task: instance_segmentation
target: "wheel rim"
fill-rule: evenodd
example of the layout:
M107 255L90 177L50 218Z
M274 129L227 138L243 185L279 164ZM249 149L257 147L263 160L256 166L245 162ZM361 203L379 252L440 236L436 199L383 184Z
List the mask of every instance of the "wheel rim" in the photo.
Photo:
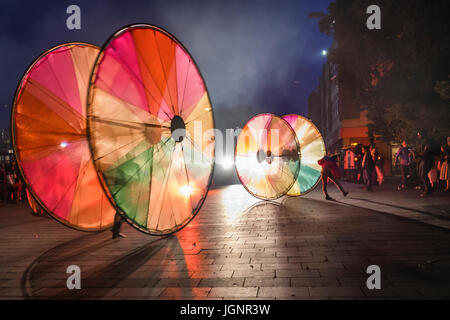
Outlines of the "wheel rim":
M155 235L163 235L175 232L187 225L198 212L206 197L211 181L214 164L214 119L207 88L197 66L189 53L175 37L159 27L141 24L129 26L115 33L104 46L92 71L88 99L88 135L95 166L100 174L102 185L120 213L138 230Z
M301 155L299 146L294 132L287 122L275 115L271 114L261 114L250 119L241 131L237 141L235 153L235 161L237 174L241 182L248 192L254 196L261 199L272 200L283 196L293 185L299 172Z
M84 231L97 231L109 228L112 224L115 211L102 189L92 162L86 134L86 100L87 86L92 67L99 51L98 47L83 43L67 43L55 47L45 52L35 60L25 73L16 92L12 113L13 146L19 168L28 189L41 207L53 217L67 226Z

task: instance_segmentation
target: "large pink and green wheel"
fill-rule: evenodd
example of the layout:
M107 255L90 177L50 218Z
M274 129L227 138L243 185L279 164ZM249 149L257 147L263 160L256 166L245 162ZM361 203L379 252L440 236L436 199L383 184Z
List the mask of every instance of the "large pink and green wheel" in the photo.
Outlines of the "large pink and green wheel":
M86 231L99 231L108 228L113 224L115 211L103 191L93 164L86 134L86 99L89 76L100 48L84 43L68 43L54 47L40 55L26 71L17 89L12 110L11 125L13 146L17 162L27 188L39 206L53 217L67 226Z
M126 27L118 31L106 42L99 55L92 72L88 97L88 135L94 163L105 191L121 215L133 226L139 230L152 235L166 235L180 230L194 218L206 198L211 182L214 165L214 121L211 103L206 86L198 68L188 51L173 35L156 26L141 24Z
M299 196L307 193L316 187L321 177L321 167L317 162L326 155L325 145L322 137L316 126L308 119L299 115L290 114L283 116L283 119L289 123L295 132L302 151L302 164L296 181L289 191L287 193L288 196Z
M243 128L237 140L235 152L235 164L238 177L246 190L255 197L266 200L273 200L285 195L295 182L300 169L301 157L300 148L295 133L289 124L280 117L275 115L266 113L258 115L249 120Z

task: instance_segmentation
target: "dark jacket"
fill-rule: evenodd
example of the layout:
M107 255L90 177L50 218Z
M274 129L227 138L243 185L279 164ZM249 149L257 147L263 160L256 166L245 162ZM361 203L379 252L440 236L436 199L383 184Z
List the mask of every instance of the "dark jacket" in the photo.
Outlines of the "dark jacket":
M362 164L363 169L373 169L375 165L374 161L370 152L365 152L363 157Z

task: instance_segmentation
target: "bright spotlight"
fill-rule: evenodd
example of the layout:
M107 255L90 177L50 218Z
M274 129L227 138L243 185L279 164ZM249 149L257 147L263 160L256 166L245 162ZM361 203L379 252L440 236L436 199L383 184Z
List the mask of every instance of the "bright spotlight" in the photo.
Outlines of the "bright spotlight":
M63 149L64 148L68 146L68 143L64 141L60 143L60 145Z
M220 163L221 167L224 169L228 169L232 168L234 164L234 160L231 158L224 158Z
M179 191L185 198L189 198L193 191L193 188L191 186L187 185L183 186L182 185L179 189Z
M322 56L326 56L327 54L327 50L322 50Z

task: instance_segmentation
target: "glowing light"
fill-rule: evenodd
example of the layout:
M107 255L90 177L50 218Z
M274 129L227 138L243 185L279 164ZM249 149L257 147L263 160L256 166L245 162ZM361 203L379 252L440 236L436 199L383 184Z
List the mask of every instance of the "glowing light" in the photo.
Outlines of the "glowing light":
M246 209L259 201L248 193L247 193L242 185L230 185L221 190L219 203L223 209L225 221L224 222L229 225L232 225L239 222Z
M232 168L234 164L234 160L231 158L224 158L224 160L223 158L221 162L220 160L220 164L223 169L228 169Z
M60 143L60 145L63 149L64 148L68 146L68 143L64 141Z
M326 56L327 54L327 50L322 50L321 54L323 55L321 56Z
M183 186L182 185L179 189L179 191L185 198L189 198L193 191L193 188L191 186L187 185Z

